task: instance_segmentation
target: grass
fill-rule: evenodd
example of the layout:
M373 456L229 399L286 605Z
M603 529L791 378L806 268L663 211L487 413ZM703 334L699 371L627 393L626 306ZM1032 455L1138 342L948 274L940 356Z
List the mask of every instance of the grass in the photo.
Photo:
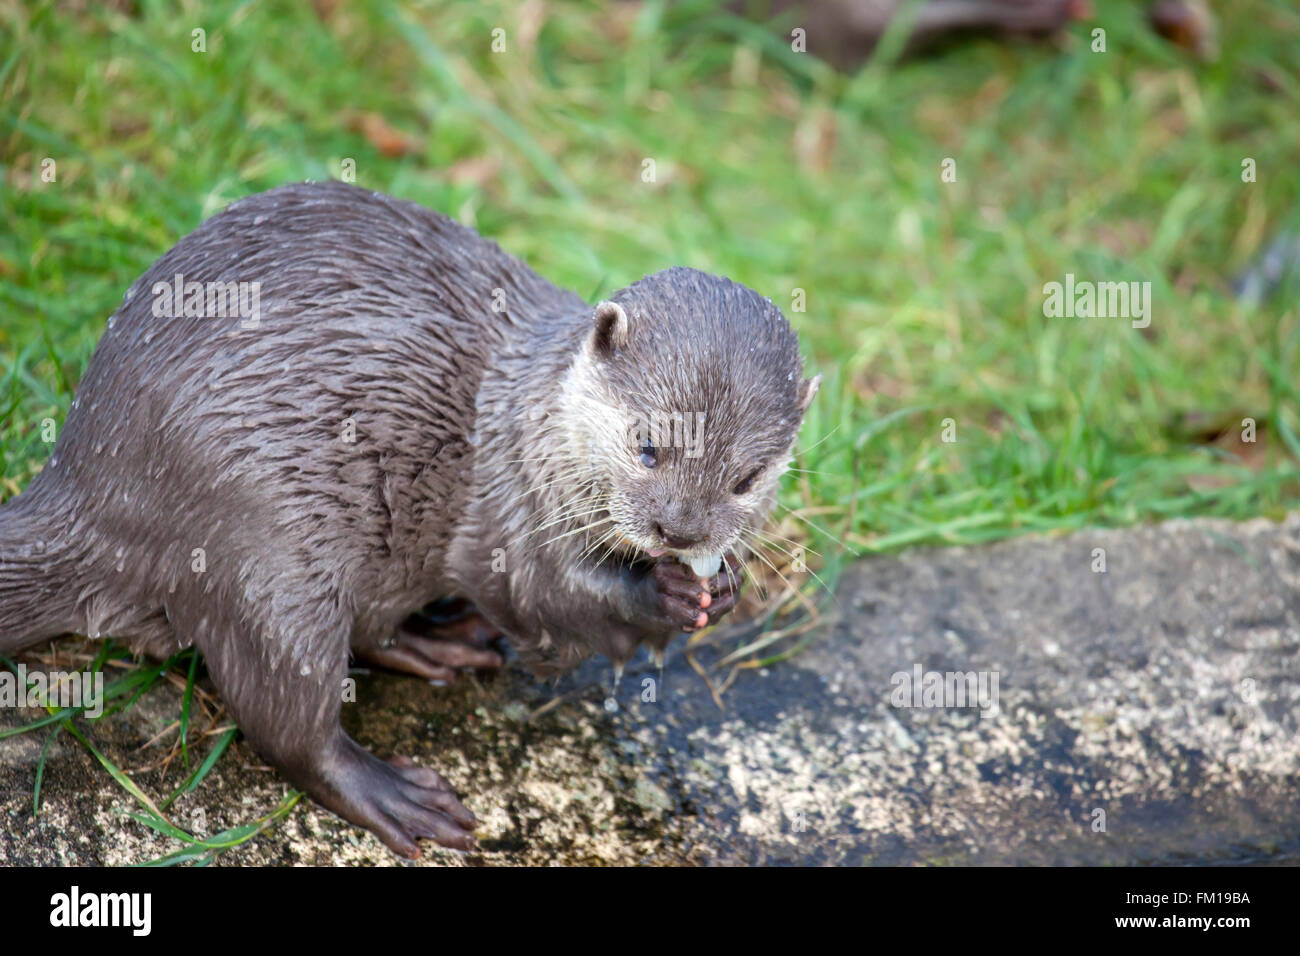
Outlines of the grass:
M681 263L726 274L767 294L789 315L825 384L807 422L799 467L784 491L779 533L817 549L830 573L847 555L1198 515L1277 517L1300 500L1300 324L1293 294L1255 306L1236 301L1230 282L1279 231L1300 232L1300 13L1286 0L1243 0L1223 14L1220 58L1201 64L1149 33L1135 4L1099 1L1096 19L1048 45L968 43L929 60L876 64L847 76L792 51L777 32L715 12L713 3L326 3L227 2L70 4L0 2L0 415L0 498L17 493L48 457L41 421L61 422L96 341L127 285L176 240L230 200L291 180L334 177L350 157L359 183L421 202L479 228L553 280L592 299L662 267ZM1046 318L1042 287L1069 274L1096 281L1149 280L1154 300L1151 327L1137 331L1127 320ZM1247 445L1236 438L1243 417L1257 420L1260 440ZM1089 29L1107 28L1107 53L1090 52ZM191 53L191 30L202 27L208 53ZM940 181L943 159L956 159L957 182ZM506 52L490 51L494 27L505 29ZM1241 181L1244 157L1255 159L1257 182ZM40 180L44 158L56 161L57 181ZM643 182L644 160L654 160L655 182Z

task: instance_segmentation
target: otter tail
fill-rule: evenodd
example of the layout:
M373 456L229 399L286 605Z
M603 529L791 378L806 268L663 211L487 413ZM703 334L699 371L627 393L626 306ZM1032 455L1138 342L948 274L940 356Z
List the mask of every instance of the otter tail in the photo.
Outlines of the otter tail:
M27 493L0 507L0 653L10 653L75 629L76 581L72 551L57 519L51 520Z

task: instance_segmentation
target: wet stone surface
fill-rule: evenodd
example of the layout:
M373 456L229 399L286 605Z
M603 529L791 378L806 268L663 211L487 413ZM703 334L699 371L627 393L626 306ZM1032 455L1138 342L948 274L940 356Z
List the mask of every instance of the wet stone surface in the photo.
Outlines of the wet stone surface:
M442 772L482 821L479 852L462 855L427 846L420 865L625 864L1300 863L1300 514L1283 523L1176 522L1157 527L1018 540L978 549L921 550L855 564L840 582L835 623L795 660L739 675L719 707L676 643L662 676L645 658L628 667L610 711L610 666L592 661L553 690L513 668L489 682L468 677L445 689L389 675L359 676L358 703L345 706L345 726L382 756L403 753ZM50 747L38 816L32 816L32 789L45 733L0 740L0 863L114 864L146 861L179 846L122 815L135 804L77 741L62 733ZM277 826L218 858L220 864L404 865L372 837L304 801ZM289 789L241 742L227 753L202 785L168 812L186 828L200 811L208 833L251 821L275 808ZM157 687L127 713L83 726L105 756L127 769L156 765L159 745L144 747L180 714L180 690ZM998 681L997 714L981 717L979 707L894 707L894 674L979 672ZM179 763L133 777L145 792L161 800L185 777ZM31 720L30 711L6 711L0 727ZM1105 549L1106 572L1093 572L1096 548Z

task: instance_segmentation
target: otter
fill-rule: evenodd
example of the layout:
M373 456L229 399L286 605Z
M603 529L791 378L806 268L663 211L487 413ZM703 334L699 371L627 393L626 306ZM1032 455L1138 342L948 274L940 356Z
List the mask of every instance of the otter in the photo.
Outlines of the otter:
M734 281L686 268L672 268L643 278L595 306L555 286L475 231L416 204L337 182L287 185L234 202L177 243L129 288L92 355L50 459L22 493L0 507L0 651L14 652L67 633L113 637L152 657L195 645L245 739L294 786L406 857L417 857L422 837L453 849L471 849L476 819L437 773L401 756L382 761L341 729L342 688L350 659L440 680L463 668L500 666L482 621L505 634L534 675L555 677L596 653L621 666L641 645L660 653L674 635L714 624L736 604L749 537L765 520L819 378L805 379L795 333L773 302ZM409 615L438 598L461 601L477 615L421 630Z

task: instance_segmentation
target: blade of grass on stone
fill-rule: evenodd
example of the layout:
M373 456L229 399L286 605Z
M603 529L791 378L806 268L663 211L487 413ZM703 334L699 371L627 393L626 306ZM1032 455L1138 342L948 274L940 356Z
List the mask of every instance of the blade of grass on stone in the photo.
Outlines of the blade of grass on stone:
M226 830L208 839L199 839L178 830L179 835L167 833L190 845L186 848L142 864L142 866L167 866L185 862L226 851L246 842L276 823L289 813L302 797L301 791L294 791L285 797L273 812L256 821ZM146 817L132 813L126 814L142 824L164 832Z
M234 740L238 733L238 728L232 726L217 742L206 758L168 798L160 805L160 809L165 810L179 797L195 789L202 781Z
M48 753L55 739L62 730L61 726L53 729L47 737L42 749L36 770L33 792L33 817L39 813L39 805L40 795Z

